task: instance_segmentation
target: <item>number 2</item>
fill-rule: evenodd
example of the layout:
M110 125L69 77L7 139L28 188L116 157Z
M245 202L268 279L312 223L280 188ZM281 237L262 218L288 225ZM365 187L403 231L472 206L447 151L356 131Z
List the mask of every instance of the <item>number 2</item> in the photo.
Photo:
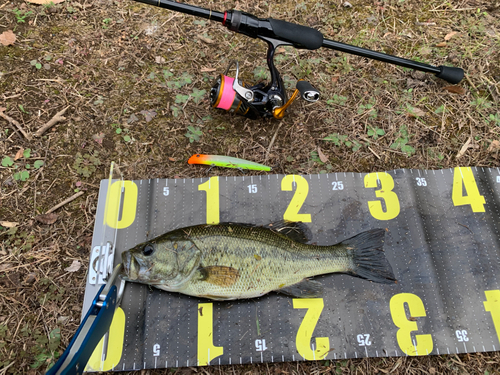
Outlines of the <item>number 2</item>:
M295 193L286 210L283 217L285 221L300 222L311 222L311 214L300 214L298 213L302 206L308 194L309 188L308 182L304 177L297 175L287 175L282 179L281 184L281 191L293 191L293 182L297 183Z
M324 359L330 350L329 337L317 337L315 340L316 347L311 348L312 335L320 316L324 306L323 298L305 298L303 299L293 299L293 309L308 309L301 324L297 332L296 339L296 345L298 353L308 360Z

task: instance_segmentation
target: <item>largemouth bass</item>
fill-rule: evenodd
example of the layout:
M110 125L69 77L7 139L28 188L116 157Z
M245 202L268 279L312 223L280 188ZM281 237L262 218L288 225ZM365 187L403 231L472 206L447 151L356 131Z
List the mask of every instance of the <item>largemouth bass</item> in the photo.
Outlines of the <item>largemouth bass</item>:
M148 284L163 290L216 300L227 300L259 297L271 291L275 291L297 297L312 298L322 295L322 285L317 281L307 279L313 276L331 273L345 273L379 283L395 283L395 278L390 265L387 261L383 250L385 231L381 229L368 230L332 246L320 246L304 243L307 239L299 223L283 223L269 227L260 227L242 224L223 223L216 225L198 225L175 230L138 245L122 254L125 280Z

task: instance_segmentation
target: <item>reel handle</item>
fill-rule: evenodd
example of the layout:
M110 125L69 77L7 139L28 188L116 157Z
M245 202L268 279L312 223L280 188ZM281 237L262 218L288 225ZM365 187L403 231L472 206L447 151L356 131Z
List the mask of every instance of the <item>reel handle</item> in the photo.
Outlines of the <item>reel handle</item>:
M299 80L296 85L296 89L300 92L302 98L307 101L310 102L315 102L319 100L320 94L318 90L313 87L310 83L304 80Z

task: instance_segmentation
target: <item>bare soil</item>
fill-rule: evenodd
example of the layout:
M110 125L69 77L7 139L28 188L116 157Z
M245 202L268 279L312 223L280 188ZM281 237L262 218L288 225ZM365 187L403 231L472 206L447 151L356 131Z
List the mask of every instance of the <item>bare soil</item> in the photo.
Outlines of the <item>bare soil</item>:
M499 167L500 142L500 3L496 0L353 0L349 2L324 0L297 2L291 0L242 2L193 0L189 3L220 11L236 8L264 18L271 17L318 28L326 38L433 64L463 67L467 77L455 87L431 75L325 49L311 51L280 48L275 60L291 92L297 79L306 79L320 90L323 98L317 103L295 102L282 120L251 120L210 109L208 92L215 77L224 71L231 60L239 60L243 80L252 83L266 79L266 43L232 33L219 24L126 0L71 0L44 6L13 0L0 3L0 33L11 29L17 38L13 45L0 47L0 219L0 374L43 373L61 354L79 325L100 179L106 179L111 161L115 161L126 179L205 177L206 167L187 165L187 158L197 152L240 157L276 167L273 173L373 172L402 168L435 169L463 166ZM383 373L408 374L500 374L500 354L494 353L460 355L374 359L176 369L166 371L179 373L360 374ZM67 107L62 120L37 137L36 132ZM55 216L39 216L78 192L84 193L54 211ZM220 175L241 175L241 171L221 169L211 171ZM75 260L82 265L78 271L66 270Z

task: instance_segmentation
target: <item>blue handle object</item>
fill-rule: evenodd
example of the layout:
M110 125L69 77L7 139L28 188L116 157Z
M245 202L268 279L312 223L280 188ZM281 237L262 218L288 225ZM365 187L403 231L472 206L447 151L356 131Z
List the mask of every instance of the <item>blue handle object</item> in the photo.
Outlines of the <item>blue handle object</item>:
M117 301L117 287L112 285L105 297L104 301L100 302L101 294L106 285L103 285L95 297L89 310L79 327L68 347L54 366L47 371L46 375L54 375L65 374L70 375L83 373L89 359L101 339L108 330L111 324L114 314Z

